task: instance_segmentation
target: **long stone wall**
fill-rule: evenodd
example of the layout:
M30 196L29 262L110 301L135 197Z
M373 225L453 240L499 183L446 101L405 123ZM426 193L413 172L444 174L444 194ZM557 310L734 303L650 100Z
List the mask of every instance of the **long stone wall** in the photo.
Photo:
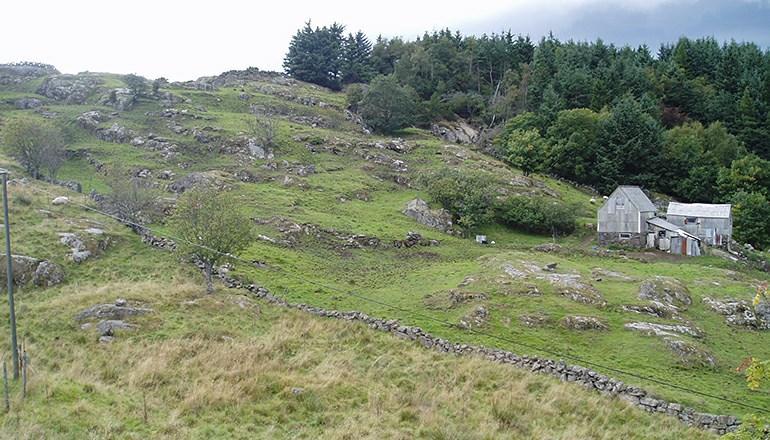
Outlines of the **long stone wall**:
M641 388L628 385L621 381L584 367L568 364L562 360L558 361L534 356L521 356L505 350L458 343L434 336L417 327L401 325L397 320L387 320L370 316L362 312L329 310L304 304L291 303L280 297L273 295L268 289L254 284L246 283L215 270L215 275L229 288L245 289L258 298L271 304L303 311L315 316L361 322L373 329L390 333L399 338L414 341L426 348L449 354L480 356L494 362L511 365L531 372L553 376L565 382L574 382L607 396L613 396L626 401L648 412L664 414L678 419L687 425L721 434L733 431L740 425L739 419L733 416L702 413L681 404L666 401ZM145 233L142 241L153 246L169 250L174 248L173 242L167 239L155 237Z

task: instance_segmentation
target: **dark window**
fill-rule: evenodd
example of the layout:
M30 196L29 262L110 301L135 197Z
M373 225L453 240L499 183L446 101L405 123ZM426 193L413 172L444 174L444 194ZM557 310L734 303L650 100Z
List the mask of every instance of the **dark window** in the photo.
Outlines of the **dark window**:
M616 209L624 209L625 207L625 198L621 196L617 196L615 200L615 205Z
M696 224L697 222L697 218L695 217L686 217L684 223L687 224Z
M620 233L619 236L620 239L626 240L631 238L631 234L629 233Z

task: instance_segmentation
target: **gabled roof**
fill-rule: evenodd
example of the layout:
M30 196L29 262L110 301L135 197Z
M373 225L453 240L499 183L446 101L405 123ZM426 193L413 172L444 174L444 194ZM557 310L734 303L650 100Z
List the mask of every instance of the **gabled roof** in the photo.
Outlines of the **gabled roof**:
M669 231L674 232L682 236L686 236L693 239L700 241L699 238L685 231L679 226L673 224L659 217L652 217L645 222L652 225Z
M621 191L630 202L641 212L654 212L657 210L655 206L638 186L619 186L615 191Z
M674 202L670 202L667 211L667 215L672 215L694 217L717 218L730 218L731 204L711 204L695 203L689 204Z

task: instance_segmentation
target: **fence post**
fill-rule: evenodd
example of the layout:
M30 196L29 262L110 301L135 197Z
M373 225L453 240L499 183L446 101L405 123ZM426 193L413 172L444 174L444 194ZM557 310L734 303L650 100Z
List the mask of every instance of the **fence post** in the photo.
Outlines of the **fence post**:
M27 389L27 382L28 366L29 358L27 353L24 349L22 356L22 399L26 399Z
M10 411L9 386L8 383L8 375L5 356L4 355L2 360L3 378L4 400L5 411L8 412Z

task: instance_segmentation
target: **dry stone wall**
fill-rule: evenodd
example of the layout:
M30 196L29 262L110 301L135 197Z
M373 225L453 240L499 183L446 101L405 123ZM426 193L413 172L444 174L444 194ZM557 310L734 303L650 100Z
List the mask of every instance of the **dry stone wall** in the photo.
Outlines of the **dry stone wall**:
M373 317L363 312L330 310L299 303L291 303L273 294L264 287L249 283L245 283L224 273L215 270L215 275L229 288L245 289L258 298L274 305L295 309L321 317L361 322L373 329L390 333L402 339L414 341L426 348L445 353L459 355L480 356L494 362L511 365L531 372L553 376L563 381L581 384L586 388L608 396L613 396L626 401L648 412L664 414L678 419L687 425L721 434L733 431L740 425L739 419L733 416L702 413L681 404L666 401L641 388L628 385L621 381L584 367L569 364L561 360L555 360L533 356L521 356L505 350L474 345L458 343L431 335L418 327L401 325L397 320L389 320ZM158 238L145 233L142 240L151 245L165 249L173 248L168 239Z

